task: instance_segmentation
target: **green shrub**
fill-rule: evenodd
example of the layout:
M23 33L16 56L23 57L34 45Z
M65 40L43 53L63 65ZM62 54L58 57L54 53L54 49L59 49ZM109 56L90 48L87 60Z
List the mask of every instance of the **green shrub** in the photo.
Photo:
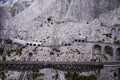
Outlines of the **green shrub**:
M0 55L3 55L4 51L4 48L0 48Z
M56 80L58 80L59 74L57 74L59 73L55 74L56 75L52 77Z
M8 39L6 39L5 42L5 44L12 44L12 40Z
M20 54L21 56L22 52L22 50L26 47L24 46L22 47L20 47L16 48L16 55Z
M96 76L94 75L90 75L89 77L88 75L88 80L97 80Z
M110 33L106 33L108 34L102 34L105 35L107 37L112 38L112 34Z
M94 75L84 76L86 75L80 75L75 72L76 73L72 73L68 72L69 73L65 73L65 76L66 80L77 80L81 79L86 80L97 80L96 76Z

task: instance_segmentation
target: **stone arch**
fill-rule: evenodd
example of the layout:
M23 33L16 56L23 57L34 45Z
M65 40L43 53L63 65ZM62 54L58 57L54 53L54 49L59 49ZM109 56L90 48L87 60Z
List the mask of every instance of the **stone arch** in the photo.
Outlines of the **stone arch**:
M97 44L98 45L94 45L93 48L93 59L95 62L97 62L95 61L100 62L101 49L101 46Z
M117 29L113 28L111 30L112 37L115 38L116 36L116 30Z
M116 51L117 59L119 62L120 60L120 47L119 48L118 47Z
M113 55L113 48L110 46L105 46L104 51L104 57L105 61L112 61Z
M117 34L118 39L120 39L120 29L118 29Z
M94 45L93 50L94 55L100 55L101 53L101 46L99 45Z

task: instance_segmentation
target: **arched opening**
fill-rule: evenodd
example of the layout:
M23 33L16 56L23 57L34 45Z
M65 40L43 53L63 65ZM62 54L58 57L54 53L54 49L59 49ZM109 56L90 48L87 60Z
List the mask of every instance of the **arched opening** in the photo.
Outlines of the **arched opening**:
M29 53L29 57L31 57L33 54L34 53Z
M94 54L99 55L101 54L101 46L99 45L95 45L93 50L94 52Z
M116 51L117 56L117 60L120 61L120 49L119 47Z
M81 39L79 39L78 42L81 42Z
M118 70L118 79L120 79L120 67Z
M67 46L67 44L63 44L66 46Z
M82 42L85 42L83 39Z
M32 43L30 43L30 46L32 46Z
M93 57L94 61L99 61L100 62L101 49L101 46L99 45L94 45L93 50Z
M33 46L36 46L36 44L33 44Z
M120 29L118 29L117 36L119 40L120 38Z
M29 43L26 43L26 45L29 45Z
M104 56L105 61L112 61L113 53L113 48L109 46L105 46L104 51L105 52L103 58Z
M111 30L112 37L115 38L116 36L116 30L117 29L113 28Z
M76 39L73 41L78 42L78 40Z
M38 46L41 46L39 43Z
M71 43L68 43L68 46L71 46Z

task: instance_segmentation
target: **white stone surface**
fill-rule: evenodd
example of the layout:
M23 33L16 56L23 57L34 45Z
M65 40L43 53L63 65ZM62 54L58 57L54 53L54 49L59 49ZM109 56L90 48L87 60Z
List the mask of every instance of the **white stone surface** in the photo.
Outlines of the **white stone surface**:
M103 42L113 43L114 39L113 34L111 39L102 34L106 34L111 33L111 29L114 27L118 30L120 26L116 27L115 25L118 24L120 25L120 11L119 0L100 0L98 3L97 0L34 0L33 2L29 3L29 6L24 6L24 8L20 10L19 9L19 8L23 8L19 4L21 3L20 2L16 0L12 1L11 2L3 4L1 2L0 7L0 11L1 9L0 15L3 17L0 17L0 23L2 23L0 27L1 29L1 33L0 35L3 35L3 38L14 38L20 40L28 41L36 43L39 42L43 44L44 45L52 45L52 43L57 43L61 45L62 42L70 43L74 46L70 47L60 47L60 52L54 52L54 55L50 55L51 49L47 47L40 47L35 50L35 51L33 50L37 47L31 46L33 47L29 46L24 49L21 56L15 56L7 57L7 60L13 60L11 59L19 60L23 60L28 58L28 53L31 52L36 53L38 54L34 54L33 61L75 61L79 62L84 61L90 61L92 57L91 51L93 47L92 46L94 45L90 44L85 44L79 43L77 42L73 43L74 39L84 39L87 37L88 41L96 41L94 42L106 40ZM11 9L13 13L15 7L15 13L14 17L10 12ZM76 51L77 48L80 52L80 54L79 55ZM53 38L55 38L57 37L56 42L53 41ZM48 17L49 19L51 16L51 21L48 21Z

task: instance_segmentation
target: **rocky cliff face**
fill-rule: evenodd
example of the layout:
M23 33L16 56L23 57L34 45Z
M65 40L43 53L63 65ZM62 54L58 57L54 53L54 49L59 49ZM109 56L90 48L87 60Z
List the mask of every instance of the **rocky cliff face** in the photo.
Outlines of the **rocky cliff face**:
M17 14L13 17L9 19L10 21L8 25L8 28L14 29L11 33L11 37L17 37L18 35L24 38L25 39L26 35L28 40L32 40L30 38L31 36L33 41L33 38L39 38L45 34L46 35L52 34L51 33L53 29L54 26L58 26L60 25L55 23L58 22L63 22L64 28L63 28L64 30L65 26L69 26L70 25L65 23L67 22L71 22L71 24L75 25L76 28L79 28L88 25L86 26L91 27L99 25L98 29L101 26L96 22L101 22L107 25L111 26L118 23L119 21L119 7L120 1L118 0L83 0L48 0L50 1L42 0L35 0L35 1L31 3L29 7L26 8L21 11L20 10L19 8L16 10L20 13ZM48 23L48 18L51 17L51 20L52 24L50 23ZM77 25L75 24L76 20L79 24ZM14 6L11 10L13 9L12 13L13 11L14 13ZM73 26L72 28L74 28ZM17 5L16 6L18 7ZM59 35L59 32L58 33ZM40 34L42 35L39 35Z
M2 16L3 17L1 21L5 19L5 23L3 31L5 37L6 36L9 38L16 38L28 41L43 42L43 44L51 44L53 36L54 35L56 35L58 39L58 43L62 43L64 41L69 42L73 40L71 39L82 38L82 39L87 37L88 41L101 41L103 40L107 42L113 42L113 40L112 38L110 39L102 34L110 33L111 29L106 29L106 27L116 27L113 25L119 24L120 20L120 1L118 0L35 0L32 2L25 2L27 3L22 2L18 2L14 3L12 7L6 7L5 5L3 9L2 7L3 11L1 10L3 14L1 15L5 15L6 12L7 20ZM83 51L87 51L84 49L91 49L87 47L92 47L83 45L84 48ZM90 51L90 50L86 52L87 53L91 52ZM6 9L5 12L4 12L4 9Z
M120 41L120 11L120 0L32 0L29 2L24 2L24 0L21 1L15 0L12 2L1 4L0 5L0 17L0 38L15 38L27 41L39 42L43 44L44 45L53 45L51 44L58 45L63 43L67 43L69 45L73 44L72 46L68 47L70 46L65 47L63 46L59 48L59 50L54 51L48 47L38 47L34 46L24 47L14 45L10 48L14 48L10 51L11 50L3 52L8 54L7 59L8 60L13 60L11 59L19 60L23 60L27 59L28 55L29 51L30 52L36 53L33 55L33 60L36 61L46 61L50 60L63 61L89 61L93 58L91 52L92 48L94 47L90 44L84 44L80 43L79 42L77 47L76 45L77 43L73 43L73 40L77 39L80 40L84 39L89 41L102 42L108 42L113 43L115 39ZM106 58L110 61L111 61L111 56L110 56ZM98 61L100 57L97 55Z

